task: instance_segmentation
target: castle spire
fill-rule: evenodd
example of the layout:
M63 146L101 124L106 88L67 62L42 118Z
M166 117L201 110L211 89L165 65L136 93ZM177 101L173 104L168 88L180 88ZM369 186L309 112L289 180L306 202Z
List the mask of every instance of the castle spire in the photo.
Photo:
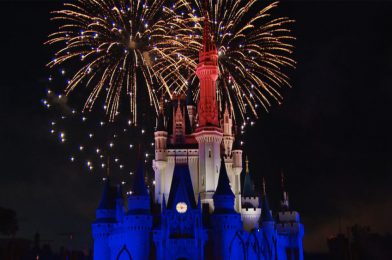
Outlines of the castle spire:
M156 131L166 131L165 124L164 107L164 98L162 93L159 104L159 112L157 122Z
M221 161L221 165L220 170L218 184L215 192L214 197L219 195L223 196L227 196L234 197L234 195L231 189L230 184L227 173L225 164L223 158Z
M113 192L113 188L111 187L109 178L108 178L104 180L104 186L102 196L99 204L98 209L103 210L111 210L115 209L115 193Z
M207 8L207 4L205 1L204 8L204 20L203 41L203 45L199 55L199 63L197 67L196 72L200 82L200 97L198 110L199 116L199 127L212 126L218 126L218 110L216 96L216 81L219 75L218 62L218 55L213 38L210 31L210 23Z
M221 162L218 184L216 190L213 196L214 205L215 209L214 208L214 213L221 214L231 213L235 212L234 209L235 196L230 186L230 181L229 181L224 161L222 157Z
M243 197L254 197L254 186L249 173L249 161L247 155L246 158L246 172L244 180L243 191L242 193Z
M132 193L131 195L136 196L148 196L148 190L145 183L144 178L144 167L142 157L141 146L139 143L139 153L138 157L137 168L134 178L134 180L131 185L131 189Z
M262 199L261 197L262 203L261 201L262 207L262 211L261 215L260 222L272 222L274 221L270 210L266 192L266 185L265 180L263 177L262 190Z
M204 17L203 39L203 52L204 52L216 51L216 47L211 34L210 29L210 22L208 12L208 0L205 0L203 5Z

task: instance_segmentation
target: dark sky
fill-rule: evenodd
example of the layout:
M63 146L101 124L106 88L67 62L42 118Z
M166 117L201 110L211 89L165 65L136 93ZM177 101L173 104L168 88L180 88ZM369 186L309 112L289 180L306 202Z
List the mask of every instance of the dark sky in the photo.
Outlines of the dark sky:
M269 183L268 189L272 205L276 206L279 193L279 174L282 168L287 175L292 207L300 212L305 226L305 250L310 251L326 250L325 238L337 232L340 217L343 226L357 223L371 226L373 230L383 233L392 231L392 191L391 187L392 153L391 131L392 73L392 2L358 1L283 1L280 12L297 20L295 27L298 67L292 74L294 88L285 92L285 102L260 119L255 127L248 132L247 145L252 171L257 181L264 175ZM49 21L49 12L59 6L57 2L19 1L1 2L0 7L0 51L0 113L1 117L0 140L0 162L1 166L0 183L0 206L12 208L17 212L20 224L19 236L30 237L38 230L44 239L64 242L63 233L75 232L74 247L90 246L90 226L101 191L100 178L70 164L63 148L48 137L48 115L39 102L44 95L43 81L49 74L44 65L50 58L50 50L42 44L53 29Z

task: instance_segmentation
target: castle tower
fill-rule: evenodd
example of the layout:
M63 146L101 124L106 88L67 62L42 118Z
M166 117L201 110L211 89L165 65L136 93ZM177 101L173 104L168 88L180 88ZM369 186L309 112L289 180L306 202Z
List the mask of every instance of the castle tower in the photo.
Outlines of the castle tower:
M196 74L200 82L200 97L198 105L198 128L196 129L195 136L199 146L199 189L203 203L209 203L211 211L213 207L212 196L217 186L219 174L220 160L221 159L220 152L223 135L222 130L219 126L218 115L218 109L216 97L216 82L219 73L218 66L218 54L214 43L210 33L209 24L209 20L205 11L203 39L203 47L199 54L199 63L196 70Z
M224 160L222 159L220 170L218 185L213 197L214 206L214 210L212 218L213 236L213 250L215 259L246 259L241 254L242 248L237 247L238 243L231 243L235 240L236 232L242 228L241 218L239 213L234 210L234 203L235 197L231 189L225 166Z
M243 163L242 161L243 153L240 140L239 137L239 133L236 129L235 137L232 149L232 170L234 178L233 179L232 183L233 183L235 198L235 207L238 212L241 212L241 175L243 168Z
M218 53L210 32L210 25L208 16L206 11L206 14L204 18L203 45L202 49L199 53L199 63L196 70L196 75L198 76L200 83L200 98L198 106L199 123L199 127L212 126L218 126L218 109L216 97L216 82L219 74L218 63Z
M164 187L165 179L165 171L167 164L167 143L168 133L166 128L164 110L164 106L163 95L160 100L159 113L157 123L156 130L154 134L155 144L155 158L153 162L153 167L155 174L155 192L154 201L159 204L161 203L162 191Z
M253 229L258 227L258 222L260 218L261 213L260 204L258 196L256 196L254 188L254 184L251 178L249 167L249 161L246 157L246 167L243 187L241 197L241 216L243 223L244 228L246 231L250 231Z
M227 158L231 157L233 144L234 140L233 130L233 126L231 113L228 107L227 103L226 102L225 109L223 115L222 123L221 124L223 128L223 149L225 158Z
M96 211L96 219L92 225L92 230L94 242L94 260L103 260L110 259L111 253L109 242L109 236L113 230L114 224L116 221L116 208L114 195L114 191L110 185L109 179L104 180L104 187L102 197L98 207Z
M261 215L259 225L261 229L263 240L262 240L265 246L262 253L265 259L271 259L271 260L275 259L277 248L276 249L277 233L275 227L275 222L272 216L271 209L270 211L266 190L265 180L263 178L263 189L261 199Z
M247 156L245 161L246 167L244 181L242 196L245 197L254 197L255 194L254 189L254 185L250 175L249 168L249 161Z
M288 259L295 259L302 260L304 259L303 252L303 247L302 242L304 234L304 229L303 225L300 221L300 214L296 211L290 210L289 201L289 196L285 186L285 177L283 173L281 175L282 201L281 199L281 209L278 213L278 222L276 227L278 234L284 234L288 242L279 244L277 248L278 256L279 258Z
M173 136L176 144L177 143L183 143L185 138L185 110L181 105L181 97L179 94L176 99L172 100L174 101L173 107L174 111L173 119Z
M241 197L241 192L240 173L242 172L237 170L239 169L234 169L234 157L237 155L232 153L233 145L234 141L233 124L232 114L226 102L223 116L222 114L221 124L223 132L223 140L222 145L223 157L225 161L226 170L231 184L232 190L236 197L235 202L235 208L237 212L241 212L241 205L240 201Z
M142 163L139 162L134 181L132 181L131 190L128 194L128 210L124 218L124 227L127 231L125 235L120 233L112 235L113 246L121 246L114 251L119 250L119 253L125 247L132 257L132 259L148 259L151 247L150 234L153 222L150 206L150 196L144 181L144 169Z
M186 103L188 115L189 116L190 126L192 130L195 128L196 120L196 106L193 95L191 86L188 86L187 94L186 99Z

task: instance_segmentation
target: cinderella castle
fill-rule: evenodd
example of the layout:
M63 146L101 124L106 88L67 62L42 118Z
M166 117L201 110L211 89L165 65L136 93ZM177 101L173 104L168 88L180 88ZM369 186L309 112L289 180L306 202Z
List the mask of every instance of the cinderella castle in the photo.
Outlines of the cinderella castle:
M270 210L265 185L259 195L255 192L249 171L247 160L244 181L241 185L241 174L243 170L243 152L233 130L232 114L227 105L224 111L219 111L216 96L216 82L219 75L217 50L210 34L208 19L204 26L203 43L196 72L200 85L199 103L195 104L191 94L174 96L171 103L170 116L165 115L162 101L154 135L155 141L155 158L153 162L153 168L155 172L155 187L154 194L150 194L145 183L143 166L138 166L135 178L125 200L121 186L113 187L106 179L101 201L96 211L96 219L92 225L94 244L94 260L152 259L230 259L303 260L302 240L304 235L304 228L300 221L299 213L289 208L288 194L283 188L280 211L274 213Z

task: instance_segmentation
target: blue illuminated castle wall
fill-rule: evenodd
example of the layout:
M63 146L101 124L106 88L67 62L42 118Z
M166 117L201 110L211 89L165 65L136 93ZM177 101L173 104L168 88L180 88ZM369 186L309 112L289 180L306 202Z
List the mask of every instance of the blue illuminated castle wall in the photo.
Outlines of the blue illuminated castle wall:
M216 96L216 81L219 76L218 61L218 54L209 32L209 22L206 18L203 35L203 44L196 72L200 85L190 86L187 94L174 95L171 104L166 109L162 99L154 137L155 141L155 157L152 165L155 175L154 190L150 192L147 188L144 179L144 168L140 162L131 189L126 194L125 199L121 186L112 187L109 180L105 181L103 195L96 212L96 219L92 225L94 244L94 260L137 259L230 259L303 260L303 244L304 228L300 221L299 213L290 208L288 194L282 184L280 209L273 213L270 209L264 182L261 192L255 191L247 161L243 172L243 152L233 125L233 112L227 104L221 112L218 107ZM199 98L196 105L191 91L199 88ZM244 175L242 183L240 175Z
M245 230L241 216L234 208L234 201L235 197L231 189L224 162L220 168L218 186L213 196L214 208L213 212L209 212L208 204L203 204L200 195L195 199L188 166L180 163L175 166L170 194L168 198L163 197L163 203L159 212L153 213L154 204L144 182L142 166L138 168L135 181L132 188L133 192L127 195L127 210L124 206L124 197L120 186L115 187L111 186L109 180L105 180L103 195L96 213L96 219L93 224L94 250L94 259L272 259L303 259L303 253L302 242L304 231L297 212L288 209L287 201L282 200L282 208L274 218L269 208L266 193L262 192L260 198L254 197L258 202L261 213L255 226L250 230ZM249 209L254 209L252 205L248 205ZM287 198L286 192L283 198Z

